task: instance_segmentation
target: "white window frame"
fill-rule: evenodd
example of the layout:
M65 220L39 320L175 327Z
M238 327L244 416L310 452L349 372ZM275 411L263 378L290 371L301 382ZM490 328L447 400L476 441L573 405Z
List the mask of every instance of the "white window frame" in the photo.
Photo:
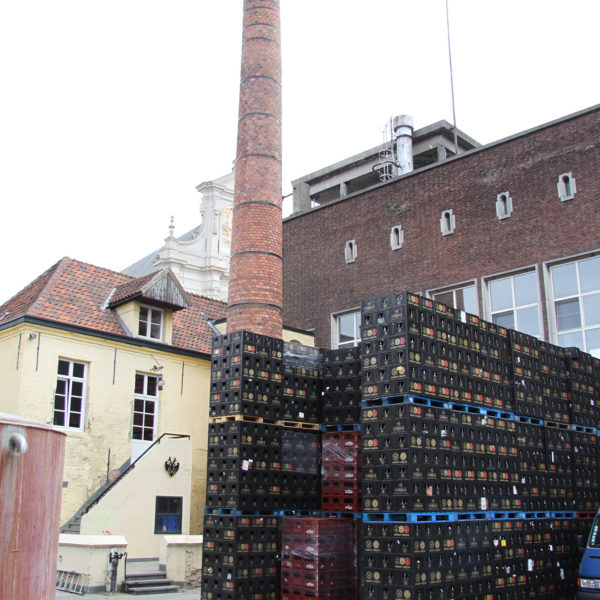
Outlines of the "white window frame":
M138 337L153 340L162 341L163 337L164 323L165 315L164 310L156 307L144 304L140 304L138 318ZM158 336L152 335L152 317L155 313L160 315L159 330ZM142 319L142 309L148 310L148 319L144 321ZM142 325L144 322L146 329L146 334L140 332Z
M458 309L456 305L456 292L468 288L473 287L475 291L477 303L477 312L472 314L480 315L482 311L480 305L478 289L476 280L471 280L440 288L433 289L427 291L427 297L435 300L435 295L448 293L452 292L453 300L452 306L457 310L465 310L463 309Z
M390 245L392 250L396 250L402 248L404 241L404 232L401 225L396 225L391 228L390 233Z
M456 221L455 216L452 209L447 209L442 212L440 220L440 226L441 232L443 236L449 235L454 233L456 225Z
M132 440L152 443L156 439L158 422L159 400L159 387L160 377L139 372L136 372L136 384L138 377L142 377L143 381L142 392L136 392L134 386L134 397L133 412L131 435ZM146 424L145 416L151 413L146 411L146 402L151 400L154 404L152 430L152 439L148 440L143 433L150 429ZM148 383L150 379L155 380L155 384L156 394L148 393ZM136 400L144 403L142 411L136 409ZM142 423L136 423L136 414L142 415ZM142 437L138 437L137 430L141 431Z
M350 315L354 315L355 332L356 336L352 341L352 347L359 346L361 341L361 313L360 308L356 308L332 314L332 331L331 335L332 345L331 343L332 348L339 348L350 347L350 342L345 342L340 346L340 335L339 318Z
M491 295L489 287L491 282L503 279L513 278L513 281L511 285L513 298L513 312L517 309L522 309L530 306L534 306L534 304L521 305L517 306L514 304L514 277L530 273L535 273L537 281L537 298L539 334L533 337L540 339L545 339L544 334L544 323L542 311L544 310L540 286L540 280L539 271L536 264L530 266L515 270L498 273L483 277L481 281L485 312L483 318L493 323L494 312L492 312ZM518 330L518 323L515 323L515 329ZM498 313L507 311L495 311Z
M573 295L556 298L554 292L551 268L563 265L575 263L600 256L600 249L590 253L566 257L558 261L548 262L544 263L544 283L546 292L548 320L549 326L549 338L552 343L558 345L558 324L556 314L556 303L561 301L578 298L579 304L580 316L582 320L579 328L562 331L559 333L567 333L580 331L582 335L583 346L582 350L588 353L585 335L585 331L589 329L596 329L597 326L587 327L583 322L583 315L582 304L583 298L597 294L597 292L591 292L581 293L581 284L580 280L579 269L577 269L577 275L578 291L577 295Z
M57 385L55 389L53 408L53 424L58 427L71 430L83 431L84 429L86 402L87 402L87 378L89 365L85 362L59 357L57 367ZM83 378L73 374L74 365L78 365L83 366L84 371ZM72 410L72 406L73 398L79 398L81 404L79 413ZM64 410L57 410L56 405L57 397L62 397L64 401ZM70 425L71 419L73 414L79 414L79 424L75 426ZM73 387L79 383L81 387L81 395L73 395ZM68 364L68 374L58 372L62 363ZM64 419L62 423L56 423L57 413L64 413ZM59 392L59 382L66 387L63 394Z
M512 199L509 192L505 191L497 195L496 206L496 213L499 220L505 219L511 217L513 210L513 204Z
M557 183L557 190L559 199L563 202L574 199L576 192L576 181L571 172L567 172L559 175Z
M357 255L357 246L355 240L350 240L345 242L345 253L344 251L345 261L347 264L355 262Z

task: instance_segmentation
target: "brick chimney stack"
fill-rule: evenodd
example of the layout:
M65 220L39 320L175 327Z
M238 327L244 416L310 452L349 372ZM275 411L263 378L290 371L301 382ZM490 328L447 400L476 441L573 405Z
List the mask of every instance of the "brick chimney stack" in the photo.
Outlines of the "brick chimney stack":
M244 8L237 150L236 159L229 291L227 317L227 330L231 332L243 329L278 338L282 338L282 173L281 150L282 110L280 20L279 0L244 0Z

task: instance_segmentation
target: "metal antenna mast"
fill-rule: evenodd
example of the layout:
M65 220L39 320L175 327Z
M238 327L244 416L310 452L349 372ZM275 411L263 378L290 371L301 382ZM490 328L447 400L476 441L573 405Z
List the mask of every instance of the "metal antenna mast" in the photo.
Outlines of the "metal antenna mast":
M446 14L447 32L448 48L449 66L450 72L451 94L452 107L453 121L453 130L454 138L455 154L458 154L458 144L457 135L456 120L455 107L454 88L453 77L452 58L451 53L450 30L449 19L448 0L445 1L446 8Z

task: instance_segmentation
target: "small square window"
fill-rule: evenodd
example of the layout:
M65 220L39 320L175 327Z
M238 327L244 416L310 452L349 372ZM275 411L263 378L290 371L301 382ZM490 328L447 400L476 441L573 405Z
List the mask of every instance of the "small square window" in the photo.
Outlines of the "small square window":
M138 336L158 340L162 340L163 311L153 307L142 305L140 305L139 317Z
M357 256L357 248L355 240L351 240L346 242L345 247L345 263L351 263L355 261Z
M180 534L182 531L182 513L183 497L168 497L156 496L155 527L154 533L158 534L171 533Z
M440 220L440 226L442 235L449 235L454 233L455 227L455 217L451 208L447 210L443 211Z
M512 215L513 209L512 199L509 192L503 192L497 195L496 210L497 216L499 220L508 218Z
M404 240L404 233L400 224L391 228L390 235L390 245L393 251L402 248Z
M576 182L571 172L561 174L558 179L557 186L558 196L562 202L573 199L575 197L576 189Z

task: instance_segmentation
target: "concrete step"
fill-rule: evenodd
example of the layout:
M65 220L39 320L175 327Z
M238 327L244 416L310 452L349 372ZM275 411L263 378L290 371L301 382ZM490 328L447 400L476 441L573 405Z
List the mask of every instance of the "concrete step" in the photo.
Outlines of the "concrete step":
M134 595L172 593L180 592L179 586L173 584L172 580L166 578L166 572L153 570L144 571L128 572L124 583L123 592Z
M164 585L171 585L173 581L163 578L142 578L130 579L128 576L126 583L127 587L139 587L143 586Z
M179 586L173 585L166 585L162 586L145 586L141 587L129 588L126 593L134 595L154 594L171 593L176 593L180 591Z

